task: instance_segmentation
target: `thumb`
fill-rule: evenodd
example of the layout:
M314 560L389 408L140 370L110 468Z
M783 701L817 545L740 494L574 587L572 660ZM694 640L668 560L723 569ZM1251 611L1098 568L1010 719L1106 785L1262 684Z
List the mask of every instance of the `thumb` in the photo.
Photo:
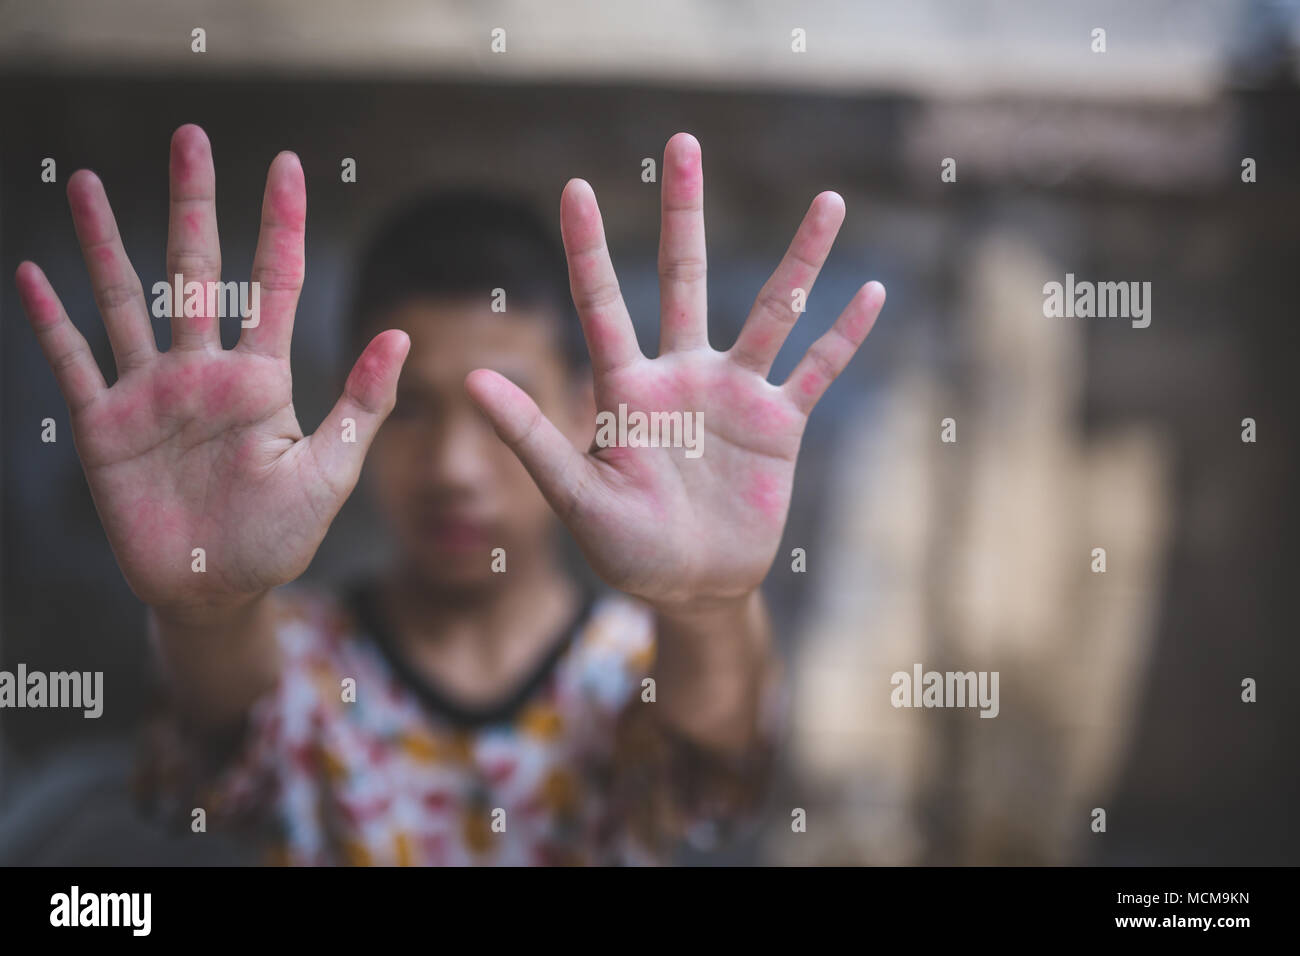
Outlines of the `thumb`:
M308 440L310 451L326 481L342 500L355 488L366 453L377 431L394 406L399 375L410 347L409 337L401 330L388 330L381 333L370 342L351 370L342 394L327 417Z
M585 457L577 451L565 436L540 410L534 401L520 388L498 373L487 369L477 369L467 376L465 384L469 395L486 415L498 435L520 460L558 516L567 523L575 512L589 465Z

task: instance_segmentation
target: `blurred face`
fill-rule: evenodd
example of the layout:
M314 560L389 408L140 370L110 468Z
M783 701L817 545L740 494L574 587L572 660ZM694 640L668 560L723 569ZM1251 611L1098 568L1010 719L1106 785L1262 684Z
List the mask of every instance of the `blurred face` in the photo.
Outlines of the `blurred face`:
M497 435L463 388L466 375L477 367L495 370L528 392L547 416L580 447L587 448L594 434L594 413L582 415L590 397L566 366L557 347L553 325L546 316L515 307L506 313L492 313L486 300L413 299L377 320L376 329L397 327L409 333L412 345L398 385L396 407L378 434L367 457L367 478L378 507L398 544L402 562L433 590L452 591L473 589L492 578L492 549L505 548L508 568L551 556L554 515L523 466Z

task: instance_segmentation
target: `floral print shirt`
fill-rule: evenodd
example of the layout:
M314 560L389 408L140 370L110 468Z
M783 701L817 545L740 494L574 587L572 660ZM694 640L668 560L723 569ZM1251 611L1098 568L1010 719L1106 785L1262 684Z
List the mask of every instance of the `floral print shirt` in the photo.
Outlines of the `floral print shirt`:
M203 807L209 829L230 827L258 836L270 862L297 865L529 865L662 863L682 840L710 842L752 818L770 763L773 733L742 766L702 752L661 726L642 690L654 660L653 614L644 606L621 595L592 596L534 673L497 707L470 712L414 672L387 634L370 586L359 586L342 600L297 587L278 591L282 664L278 685L253 706L237 742L219 753L169 717L153 725L143 791L179 822ZM770 703L767 727L779 717Z

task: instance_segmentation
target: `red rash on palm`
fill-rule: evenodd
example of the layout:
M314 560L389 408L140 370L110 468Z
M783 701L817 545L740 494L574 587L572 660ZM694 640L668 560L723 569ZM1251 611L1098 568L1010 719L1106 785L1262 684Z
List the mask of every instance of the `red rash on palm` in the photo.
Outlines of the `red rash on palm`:
M745 407L748 413L747 426L752 430L767 434L783 434L789 431L794 423L792 415L777 401L763 399L749 400Z
M744 493L744 500L769 522L776 523L782 519L787 497L783 493L781 482L776 478L761 471L752 476Z
M142 406L140 402L133 400L108 405L106 412L108 423L114 430L119 430L141 410Z
M647 407L642 409L634 409L645 411L671 411L678 410L683 396L689 394L684 388L685 381L683 376L679 373L674 372L669 375L666 382L651 380L638 390L645 392Z
M210 419L227 417L239 404L241 397L236 388L238 373L219 366L200 367L192 364L182 364L156 379L153 386L152 405L164 412L191 407L197 397L204 416ZM113 410L112 419L119 425L135 416L141 409L139 402L128 402Z
M796 424L796 419L781 400L765 398L755 394L754 389L729 378L725 378L710 386L711 393L719 397L723 406L734 411L740 418L745 431L767 435L782 435L788 433Z
M176 407L180 400L188 397L194 393L195 380L198 376L193 366L181 365L169 374L160 375L154 383L154 397L156 405L164 410Z
M203 400L205 413L210 416L214 416L222 412L229 410L232 404L232 397L235 397L234 383L229 375L214 375L206 374L202 376L200 388Z

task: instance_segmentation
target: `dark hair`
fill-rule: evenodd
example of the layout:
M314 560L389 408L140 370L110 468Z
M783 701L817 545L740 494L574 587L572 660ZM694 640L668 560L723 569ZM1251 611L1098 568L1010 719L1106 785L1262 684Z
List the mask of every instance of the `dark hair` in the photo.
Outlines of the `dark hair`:
M507 307L524 306L546 312L555 326L557 347L575 371L588 365L588 351L571 301L566 260L562 245L530 202L519 196L470 187L436 193L405 203L383 220L362 252L349 321L349 338L358 351L365 344L376 320L384 312L415 296L480 297L487 304L494 288L505 289Z

